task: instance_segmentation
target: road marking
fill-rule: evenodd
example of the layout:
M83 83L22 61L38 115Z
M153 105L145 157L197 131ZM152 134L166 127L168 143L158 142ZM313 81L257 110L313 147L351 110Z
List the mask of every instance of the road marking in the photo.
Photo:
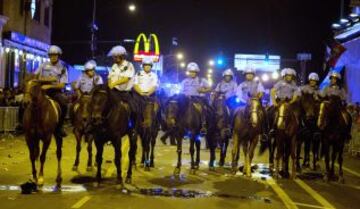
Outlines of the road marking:
M313 208L324 209L328 209L328 208L321 206L316 205L308 204L303 203L295 202L296 205L304 207Z
M357 177L360 177L360 173L359 173L348 168L344 166L343 167L342 166L343 170ZM337 164L334 165L337 167L339 167L339 165Z
M298 207L296 205L286 193L276 182L274 179L270 178L268 179L267 180L268 184L270 185L275 192L283 202L285 204L286 208L291 209L298 209Z
M333 209L335 209L335 207L323 197L317 192L314 190L308 185L303 181L299 179L295 179L294 181L302 188L308 193L317 201L323 206L326 208Z
M92 198L89 196L84 196L84 197L74 204L71 208L76 209L80 208L81 207Z

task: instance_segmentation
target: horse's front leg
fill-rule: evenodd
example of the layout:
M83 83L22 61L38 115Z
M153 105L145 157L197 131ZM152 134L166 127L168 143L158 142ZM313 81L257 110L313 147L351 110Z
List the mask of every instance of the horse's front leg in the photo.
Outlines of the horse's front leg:
M258 143L259 139L261 136L262 135L258 135L251 141L250 145L249 152L248 156L249 154L249 160L248 162L249 164L247 172L248 177L251 177L252 173L251 168L252 162L254 155L255 150Z
M40 168L38 181L38 185L41 186L44 184L44 166L46 159L46 154L48 149L50 145L51 139L51 135L49 135L44 138L43 140L43 144L41 153L40 158Z
M322 148L325 156L325 170L324 181L327 182L329 181L330 173L329 158L330 158L329 155L329 145L327 141L326 143L324 139L324 142L322 146L325 146Z
M301 172L300 157L301 159L301 149L303 140L299 137L296 144L297 144L296 159L296 168L298 172ZM305 164L305 161L304 162Z
M33 179L35 183L38 183L37 172L36 168L36 164L35 162L37 157L35 150L40 148L34 148L40 144L37 142L38 143L34 142L39 140L32 138L30 140L30 137L26 135L26 140L29 152L29 157L30 157L32 173Z
M87 171L92 171L93 167L92 166L92 147L93 139L92 135L90 135L86 134L85 137L86 137L87 145L88 156Z
M234 175L235 175L238 169L238 163L240 150L239 150L240 148L239 137L237 132L234 132L232 139L233 137L232 157L232 171Z
M119 137L112 141L114 149L115 155L114 161L117 171L117 179L116 183L117 185L117 189L122 189L124 188L122 176L121 160L122 156L121 145L121 137Z
M79 130L75 128L74 131L74 133L76 141L76 156L74 164L72 169L73 171L77 171L78 169L80 155L81 149L81 141L82 135Z
M294 135L291 139L291 150L290 154L292 159L292 169L290 178L293 180L296 178L296 162L295 164L296 156L296 147L297 147L296 143L297 139L296 141L296 135Z
M153 136L152 134L151 140L150 153L150 167L155 167L154 158L154 152L156 143L156 139L158 134L156 132Z
M339 177L338 182L344 184L345 182L345 180L343 176L343 170L342 166L343 162L343 153L344 147L343 143L340 147L339 145L338 156L339 172Z
M196 154L195 169L199 169L200 163L200 153L201 143L201 139L197 137L195 138ZM210 146L210 154L211 152L211 144ZM211 162L211 158L210 156L210 160Z
M174 171L174 175L178 176L179 174L180 176L182 161L182 144L183 138L180 133L179 135L176 136L177 146L177 152L178 158L177 165Z
M194 157L195 151L195 140L196 140L194 135L193 134L190 138L190 146L189 150L191 157L191 168L190 172L191 174L195 174L195 161Z
M63 138L60 136L55 136L56 141L56 145L57 149L56 151L58 164L57 169L57 179L56 177L57 188L59 189L61 188L62 178L62 171L61 164L62 152ZM50 139L51 141L51 137L50 135Z
M103 151L105 142L101 141L101 139L99 139L95 138L95 143L97 151L96 154L96 156L97 172L96 177L97 183L95 184L96 188L100 183L102 178L101 169L103 158Z
M213 136L207 135L206 137L206 141L208 142L210 150L210 154L209 169L213 171L214 169L215 171L215 167L214 163L215 165L216 153L215 155L216 144L214 138L211 137Z

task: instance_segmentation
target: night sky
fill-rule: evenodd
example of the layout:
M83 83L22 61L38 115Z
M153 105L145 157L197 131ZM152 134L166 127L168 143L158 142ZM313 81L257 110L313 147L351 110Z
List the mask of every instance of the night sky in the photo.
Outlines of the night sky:
M169 53L171 42L171 37L176 36L179 42L179 49L185 53L187 61L195 61L204 66L208 59L222 53L226 57L233 58L234 53L238 52L242 53L277 54L285 58L295 58L297 52L309 52L313 54L312 68L320 69L324 55L325 42L331 35L331 24L340 19L340 0L236 0L231 1L225 0L220 1L198 0L153 0L133 1L137 6L137 11L133 14L126 9L129 1L113 0L98 0L97 7L97 24L100 29L97 34L99 41L113 41L128 38L135 39L140 32L153 33L158 34L162 53ZM71 64L82 63L91 56L90 46L84 42L91 40L89 27L92 17L92 0L56 0L54 4L53 35L53 42L63 47L65 53L63 59ZM105 54L115 44L99 44L97 54ZM132 50L133 44L127 44L125 48ZM350 11L346 6L345 15Z

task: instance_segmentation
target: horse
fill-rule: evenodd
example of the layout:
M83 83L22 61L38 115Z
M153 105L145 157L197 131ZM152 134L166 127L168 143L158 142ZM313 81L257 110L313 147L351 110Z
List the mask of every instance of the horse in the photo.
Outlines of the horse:
M276 129L275 133L276 147L277 152L276 154L275 169L275 173L274 175L277 179L279 176L280 160L282 160L282 167L283 175L281 176L288 177L289 175L288 171L289 161L290 155L292 159L291 173L290 178L295 180L296 174L296 159L297 133L299 125L299 117L298 119L299 111L298 107L296 103L290 104L290 102L286 100L281 100L279 103L277 111L275 117L275 125Z
M110 96L110 91L107 86L99 85L94 89L91 101L90 111L91 115L90 125L91 127L91 133L94 137L94 141L96 146L97 151L96 155L97 171L96 177L97 181L95 185L96 187L100 184L102 179L101 168L102 165L104 144L110 141L114 147L115 157L114 161L117 171L117 177L116 182L118 188L123 189L124 187L122 175L121 162L122 153L121 150L122 138L127 135L129 136L130 144L130 149L128 154L129 158L129 164L125 183L131 183L132 171L132 164L135 158L134 143L136 144L136 138L134 141L134 136L131 132L129 125L131 112L128 104L123 102L114 102Z
M260 138L262 133L262 123L264 119L264 116L261 109L262 108L259 99L253 97L246 106L246 107L236 111L233 124L233 132L232 137L233 141L232 158L232 171L234 175L238 169L238 161L240 157L240 146L243 145L243 150L245 158L245 162L243 170L243 174L251 178L251 165L254 154L255 149Z
M309 167L310 163L310 150L312 146L313 161L312 159L313 170L316 170L317 165L316 165L319 158L320 138L320 134L316 124L317 119L320 105L318 99L312 94L303 92L300 98L299 103L301 110L301 117L299 130L297 139L297 143L296 166L298 171L302 170L301 169L300 162L300 157L302 145L304 142L304 158L302 166L305 167Z
M219 166L224 166L226 157L227 150L230 138L231 138L231 129L229 126L231 122L230 121L230 112L228 108L227 108L225 96L222 94L216 96L213 103L213 107L215 110L215 132L214 130L216 140L218 145L220 145L220 155Z
M142 97L143 102L140 102L145 106L141 108L143 111L138 132L141 139L143 151L142 156L142 162L146 171L150 171L150 167L154 167L154 151L157 137L159 129L159 122L158 118L159 104L151 98Z
M191 169L189 173L194 174L199 169L200 159L200 150L201 140L200 136L201 124L201 110L198 108L202 108L199 103L197 99L187 97L183 95L177 95L172 97L171 97L167 103L165 113L166 111L166 119L167 123L176 129L176 133L175 133L177 145L177 149L178 159L177 164L174 171L174 175L178 176L181 172L182 160L182 144L184 136L187 135L190 140ZM205 138L210 146L210 154L209 169L214 170L215 152L215 145L210 137L213 133L212 132L214 129L210 126L207 133ZM195 155L196 150L196 157Z
M326 172L324 176L324 181L328 182L335 175L334 170L334 165L337 157L339 167L339 177L338 181L341 183L344 183L343 171L342 167L343 161L343 153L344 147L346 140L346 132L348 127L351 126L351 116L344 110L343 110L340 98L332 96L328 99L322 101L320 105L319 116L317 121L317 125L321 131L322 135L322 146L321 157L325 156L325 162ZM330 149L332 150L331 155L331 168L330 165Z
M56 190L61 189L62 178L61 169L62 147L63 140L58 125L61 112L59 104L49 98L42 89L42 85L48 83L38 80L27 78L25 82L24 103L25 107L23 121L23 126L25 134L25 138L29 152L32 170L33 181L39 186L43 186L44 182L44 167L47 151L51 142L52 135L55 135L56 146L57 148L56 153L58 165L57 165ZM37 175L35 160L40 156L40 168L39 175ZM40 155L40 141L44 142L42 148Z
M77 171L78 170L79 160L79 154L80 156L82 138L84 135L85 141L87 144L88 158L87 167L87 171L92 171L92 148L93 138L88 132L87 134L88 128L88 126L90 122L90 109L91 95L87 94L83 94L79 99L78 103L74 106L73 113L72 123L73 125L73 132L76 139L76 158L73 167L73 171Z

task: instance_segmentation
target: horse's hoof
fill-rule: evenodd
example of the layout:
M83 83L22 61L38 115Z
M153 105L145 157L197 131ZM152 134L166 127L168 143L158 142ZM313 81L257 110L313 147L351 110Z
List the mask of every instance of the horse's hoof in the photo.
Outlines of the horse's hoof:
M179 176L181 171L181 169L179 168L175 168L174 170L174 174L175 176Z
M150 167L153 168L155 167L154 162L150 162Z
M100 186L100 182L94 182L93 185L94 188L99 188Z
M93 167L92 166L88 166L86 170L88 172L89 172L93 171Z
M61 185L56 185L53 190L53 192L61 192Z
M39 177L37 181L37 185L40 187L42 187L44 184L44 178L43 177Z
M72 171L78 171L78 166L76 166L74 165L72 169Z
M345 184L345 181L344 177L340 176L339 175L338 183L343 184Z
M199 165L195 165L194 168L195 170L199 170Z
M132 181L131 177L127 177L125 181L126 184L131 184L132 182Z
M150 167L149 166L145 166L144 169L146 171L150 171Z
M193 175L197 174L196 173L196 169L195 168L191 168L190 170L190 174Z
M215 171L215 167L214 166L210 166L209 169L209 171Z
M326 184L327 183L329 182L329 177L326 173L326 175L324 175L323 180Z
M122 190L121 191L125 188L123 183L118 183L116 186L117 191L118 190Z

